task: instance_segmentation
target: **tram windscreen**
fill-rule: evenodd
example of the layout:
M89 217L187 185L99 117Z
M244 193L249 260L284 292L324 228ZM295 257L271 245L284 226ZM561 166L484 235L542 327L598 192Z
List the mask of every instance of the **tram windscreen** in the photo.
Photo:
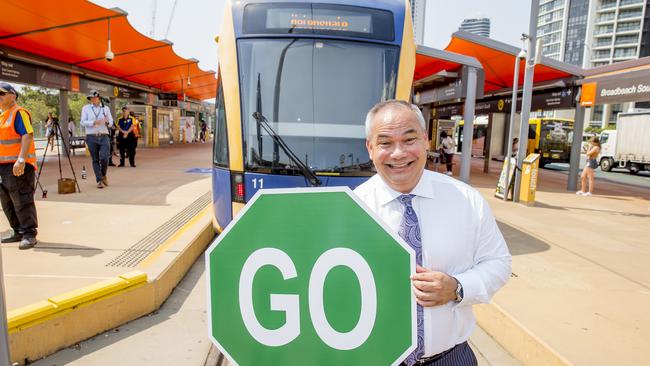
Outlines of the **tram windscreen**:
M314 171L333 172L352 175L365 171L370 171L372 167L365 145L365 115L372 106L380 101L394 98L397 75L398 48L393 46L330 40L298 39L245 39L238 42L243 131L246 169L250 171L299 173L287 155L277 145L252 116L257 111L267 118L269 124L303 162Z
M385 10L343 5L325 4L277 3L273 4L250 4L246 6L244 12L243 31L247 34L312 34L333 35L364 38L388 41L394 41L394 22L392 13Z

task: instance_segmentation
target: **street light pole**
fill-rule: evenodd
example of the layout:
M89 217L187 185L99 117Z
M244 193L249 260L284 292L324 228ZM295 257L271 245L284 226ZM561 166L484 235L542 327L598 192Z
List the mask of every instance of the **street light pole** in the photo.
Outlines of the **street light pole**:
M519 76L520 64L521 60L526 58L526 53L522 44L522 49L516 57L515 60L514 72L513 89L511 100L511 108L509 130L507 137L507 152L506 157L505 192L503 198L504 202L508 200L508 196L510 181L510 175L513 138L515 119L517 107L517 100ZM527 36L521 39L525 42L527 38ZM514 198L514 192L513 194L513 200Z
M529 120L532 96L533 77L534 73L536 54L536 39L539 5L539 0L531 0L531 7L529 24L528 43L528 50L526 60L526 66L523 86L519 143L517 158L517 167L522 167L523 161L527 150L528 136ZM521 174L515 175L515 187L513 197L513 202L519 202L519 197L521 185Z

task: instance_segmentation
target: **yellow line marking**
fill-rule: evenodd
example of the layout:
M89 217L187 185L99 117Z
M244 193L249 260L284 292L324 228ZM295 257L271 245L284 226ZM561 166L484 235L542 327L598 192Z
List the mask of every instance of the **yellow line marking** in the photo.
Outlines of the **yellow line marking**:
M148 256L138 265L138 268L147 268L159 257L182 235L192 226L208 212L211 210L212 205L210 204L179 229L175 233Z
M54 317L62 315L74 309L135 288L143 285L147 283L147 274L140 271L132 271L116 277L64 293L52 297L48 299L34 303L9 311L7 315L8 321L8 333L12 334L23 329L46 321Z

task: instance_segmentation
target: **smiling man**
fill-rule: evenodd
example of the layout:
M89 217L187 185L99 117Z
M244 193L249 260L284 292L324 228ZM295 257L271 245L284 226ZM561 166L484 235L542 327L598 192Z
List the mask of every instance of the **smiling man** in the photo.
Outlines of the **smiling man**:
M477 365L477 361L467 341L475 326L472 305L489 301L493 294L507 282L511 272L511 256L487 204L479 193L471 187L448 176L425 170L427 143L425 121L418 107L403 101L393 100L379 103L370 110L366 118L366 146L377 171L375 175L354 191L361 199L415 250L417 267L411 279L417 303L418 343L416 349L403 361L402 365L469 366Z

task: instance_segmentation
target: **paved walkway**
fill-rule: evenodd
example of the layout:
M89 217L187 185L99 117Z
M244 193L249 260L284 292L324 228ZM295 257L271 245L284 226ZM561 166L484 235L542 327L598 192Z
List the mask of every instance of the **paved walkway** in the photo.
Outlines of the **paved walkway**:
M59 170L56 155L48 160L42 170L41 184L48 192L47 199L42 199L41 190L37 189L37 209L39 221L39 244L32 250L18 250L17 244L2 244L7 308L10 310L117 275L136 269L146 269L147 262L137 262L155 251L157 245L153 240L139 253L134 253L132 247L210 191L210 174L185 172L194 168L211 168L211 144L195 144L151 149L139 149L137 153L137 167L109 168L109 187L102 189L96 188L90 158L80 154L71 159L79 180L81 193L58 195L56 183L59 177ZM6 232L10 229L3 213L0 219L0 231ZM72 177L67 160L62 160L64 177ZM85 165L89 179L81 180L80 174ZM130 257L131 261L116 262L120 258Z
M492 196L500 165L494 162L490 174L480 174L483 160L475 160L471 181L488 199L512 250L514 277L494 299L496 304L541 340L575 365L650 364L650 318L646 315L650 306L650 272L646 269L650 259L650 244L647 233L650 222L650 190L598 181L595 197L582 197L566 191L566 175L559 172L541 170L537 206L531 207L501 201ZM138 168L110 168L110 186L102 191L96 188L92 179L80 181L82 193L63 195L55 193L59 170L55 159L48 162L43 172L44 187L50 191L47 199L38 199L37 206L40 222L40 244L33 250L19 251L15 244L2 245L8 308L12 309L137 268L146 270L151 261L136 261L128 266L109 264L134 250L128 250L210 191L210 175L186 171L210 166L211 148L206 144L138 150ZM484 365L503 365L480 343L484 334L479 331L472 338ZM117 341L95 349L108 347L119 354L124 344L137 343L136 338L118 336ZM84 164L92 178L89 157L77 156L72 160L78 175ZM2 216L0 230L8 230L6 220ZM174 339L176 330L166 327L170 339ZM144 249L145 256L156 252L155 248ZM162 329L152 325L151 331Z
M650 243L648 232L650 225L650 189L601 181L596 182L595 197L582 197L566 191L566 174L541 169L536 205L532 207L502 201L493 196L500 164L493 162L489 174L482 174L483 160L474 159L471 183L481 191L487 199L506 237L513 256L513 277L502 291L495 296L494 302L562 356L577 365L650 365L650 317L647 312L650 307Z

